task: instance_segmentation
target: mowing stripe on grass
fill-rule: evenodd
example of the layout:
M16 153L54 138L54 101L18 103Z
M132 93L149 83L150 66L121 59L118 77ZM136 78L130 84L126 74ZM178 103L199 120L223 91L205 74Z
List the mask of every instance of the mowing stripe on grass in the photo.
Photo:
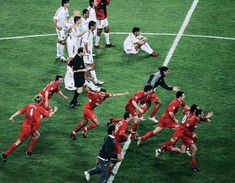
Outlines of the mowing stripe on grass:
M178 43L180 40L182 36L184 31L188 24L191 18L192 14L194 11L198 3L198 0L194 0L191 6L191 7L188 12L182 25L168 53L163 65L167 66L169 63ZM115 177L122 162L122 161L118 163L117 163L113 169L113 171L114 175L111 175L108 180L107 183L112 183ZM129 134L127 142L124 144L122 152L123 157L125 156L127 149L128 149L131 142L130 137L130 135Z
M8 37L4 37L0 38L0 42L2 40L7 40L24 39L29 38L42 37L46 37L55 36L58 34L41 34L39 35L28 35L22 36ZM200 38L217 39L227 40L231 40L235 41L235 38L231 37L216 36L200 35L183 34L181 35L184 37L189 37ZM169 33L140 33L144 35L157 36L176 36L179 34ZM128 32L110 32L110 34L115 35L127 35L130 33Z

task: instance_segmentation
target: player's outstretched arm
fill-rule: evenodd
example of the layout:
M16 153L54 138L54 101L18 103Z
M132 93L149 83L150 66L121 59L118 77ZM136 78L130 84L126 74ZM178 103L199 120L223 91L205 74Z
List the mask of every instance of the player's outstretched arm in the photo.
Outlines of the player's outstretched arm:
M68 99L68 97L64 95L60 90L58 93L58 94L66 100Z
M49 117L52 117L58 110L59 109L55 106L53 111L49 113Z
M15 119L13 118L21 114L20 111L18 111L16 112L12 115L10 116L9 120L10 122L15 121L12 119Z
M124 96L129 94L129 92L126 92L122 93L112 93L109 95L115 97L118 96Z

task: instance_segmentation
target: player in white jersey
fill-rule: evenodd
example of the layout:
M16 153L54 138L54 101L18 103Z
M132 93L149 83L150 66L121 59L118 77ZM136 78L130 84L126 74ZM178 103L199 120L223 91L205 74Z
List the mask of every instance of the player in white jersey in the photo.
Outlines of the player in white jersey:
M91 22L89 21L93 21L97 23L96 13L95 9L95 5L96 7L98 2L96 1L98 0L89 0L89 5L87 9L89 12L89 17L88 21ZM97 33L97 26L96 29L95 28L94 32L95 37Z
M136 54L140 51L138 50L141 49L146 52L151 56L153 57L157 57L159 54L155 51L153 51L149 44L147 42L147 38L144 37L140 35L140 28L138 27L134 27L132 31L125 40L124 43L124 50L126 54Z
M89 17L89 11L86 9L85 8L82 12L81 25L81 31L87 30L88 29ZM82 41L83 37L81 37L81 43L82 45Z
M85 49L86 55L84 57L84 63L90 68L91 68L90 72L92 76L94 79L94 83L97 84L103 84L103 82L98 80L96 74L94 62L93 55L93 38L95 37L94 32L96 28L96 22L92 21L90 21L88 25L89 31L84 34L82 41L83 45Z
M66 61L65 57L64 56L65 38L66 37L65 32L66 26L66 22L69 16L69 14L68 9L70 5L70 1L68 0L62 0L62 5L56 12L55 16L53 17L53 21L56 28L57 36L58 34L57 47L57 52L56 59L60 59L62 61Z
M67 32L69 32L69 31L72 27L74 24L74 17L79 16L81 17L80 11L78 10L74 10L73 13L73 15L67 20L66 25Z

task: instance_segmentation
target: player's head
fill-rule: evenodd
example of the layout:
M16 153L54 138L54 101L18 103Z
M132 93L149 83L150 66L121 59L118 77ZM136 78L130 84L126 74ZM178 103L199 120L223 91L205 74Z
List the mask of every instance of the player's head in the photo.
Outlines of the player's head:
M92 7L93 7L94 3L94 0L89 0L89 6Z
M192 104L192 106L190 108L190 113L193 114L194 114L197 109L199 109L199 108L196 104Z
M132 32L135 36L139 36L140 34L140 28L138 27L133 27Z
M106 95L107 91L105 88L101 88L100 91L101 96L104 97Z
M203 116L203 110L201 109L197 109L195 113L195 115L200 117Z
M63 76L59 75L56 75L55 80L56 82L63 83Z
M77 51L77 52L79 55L84 56L85 54L83 47L79 47Z
M81 17L79 16L75 16L74 19L74 23L78 23L78 25L81 21Z
M82 12L83 16L85 19L88 18L89 18L89 11L86 9L85 8Z
M123 116L123 117L125 120L132 117L130 113L129 112L125 112Z
M81 18L81 14L79 10L74 10L73 13L74 18L76 16L80 16Z
M177 91L176 94L176 98L177 98L183 101L185 97L185 95L183 91Z
M34 97L34 100L36 103L40 103L42 100L42 96L39 94Z
M107 131L108 135L113 135L113 134L115 130L115 126L113 125L112 125L108 127Z
M145 85L144 90L144 92L151 93L153 91L153 87L150 85Z
M90 21L88 25L88 28L91 30L95 30L96 28L96 22L94 21Z
M70 0L62 0L61 3L62 6L65 7L69 7L70 3Z
M161 66L160 68L159 66L159 70L161 73L162 74L165 76L168 74L169 74L169 68L165 66Z

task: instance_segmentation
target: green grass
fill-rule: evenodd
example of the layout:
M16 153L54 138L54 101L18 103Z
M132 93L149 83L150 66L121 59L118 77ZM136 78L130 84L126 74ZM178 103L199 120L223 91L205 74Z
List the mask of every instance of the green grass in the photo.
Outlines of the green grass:
M235 79L235 42L231 40L223 40L202 38L182 37L177 47L169 65L171 72L167 79L168 83L178 85L185 91L187 104L197 103L206 111L213 111L215 114L211 123L200 125L198 131L198 164L201 169L200 173L192 173L189 168L191 159L183 155L168 153L156 160L154 156L154 150L171 137L173 132L168 129L145 142L139 148L134 141L130 146L114 181L118 183L128 183L133 182L140 183L167 182L198 183L204 182L209 183L234 182L234 171L235 151L234 144L235 132L234 127ZM105 103L96 109L96 114L102 123L99 127L89 133L89 138L85 139L78 133L79 140L74 142L70 140L68 136L70 132L81 119L82 115L82 106L75 110L69 110L68 103L58 96L54 96L50 101L51 105L60 107L58 113L50 119L44 119L40 128L41 138L35 148L34 156L31 160L24 154L29 142L26 142L10 155L7 163L0 162L0 182L86 182L82 172L94 166L99 147L106 132L106 120L111 117L121 117L124 111L124 107L129 96L108 99ZM9 116L24 105L32 101L34 95L52 80L56 74L65 74L65 64L54 61L56 36L12 40L0 40L0 81L1 85L0 92L1 99L0 108L0 151L7 149L17 138L23 117L17 117L13 123L8 122ZM126 35L111 35L111 41L118 47L110 49L96 50L96 67L98 78L105 81L104 87L111 92L121 92L128 91L132 93L142 89L150 74L156 71L163 62L174 40L175 36L148 36L149 44L161 54L156 58L147 57L143 52L134 56L124 55L122 45ZM140 26L142 32L154 32L177 33L192 2L188 0L147 1L135 0L112 1L108 9L109 13L109 20L112 32L130 32L133 26ZM14 0L0 1L1 26L0 37L55 33L51 18L60 4L60 0L52 1L32 1L26 0L22 2ZM235 19L233 11L235 5L232 0L221 1L215 0L204 1L200 0L185 33L192 34L234 37ZM169 103L174 97L174 93L169 92L159 88L157 92L163 104L160 109L157 118L162 114ZM87 7L87 1L77 1L73 0L70 11L77 8L81 10ZM139 131L140 136L156 126L147 121L140 126ZM88 99L84 93L80 98L83 105ZM74 94L61 88L63 92L71 98ZM100 38L104 45L104 37ZM92 177L94 183L97 177Z

